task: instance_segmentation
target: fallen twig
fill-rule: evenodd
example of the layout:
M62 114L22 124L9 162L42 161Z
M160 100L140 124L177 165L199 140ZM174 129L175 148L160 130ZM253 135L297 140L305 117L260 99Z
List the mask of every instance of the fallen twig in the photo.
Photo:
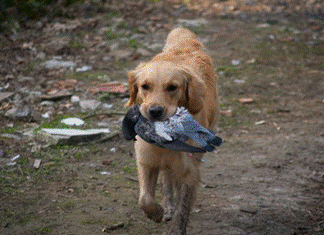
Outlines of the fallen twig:
M119 222L121 223L118 223L109 227L106 227L102 229L102 232L108 232L113 231L119 228L123 228L124 227L124 223L123 222Z

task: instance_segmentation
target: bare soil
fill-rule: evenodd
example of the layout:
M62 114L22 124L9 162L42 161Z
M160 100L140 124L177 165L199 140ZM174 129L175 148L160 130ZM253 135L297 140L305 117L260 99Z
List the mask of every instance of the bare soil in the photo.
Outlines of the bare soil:
M191 214L188 234L253 235L324 235L324 106L323 21L313 16L293 14L281 14L245 12L250 17L209 12L205 16L201 11L189 8L181 12L185 4L170 3L167 7L159 3L149 3L142 5L131 4L126 2L124 7L107 7L107 13L95 13L88 18L76 18L81 22L78 27L54 32L44 31L47 27L56 23L71 25L76 23L66 19L55 19L51 21L40 21L47 25L40 28L31 25L29 29L20 29L18 38L2 35L0 88L10 83L8 91L20 93L22 87L27 87L32 91L38 85L43 92L55 82L72 78L78 81L73 94L93 97L85 92L86 87L105 73L115 81L127 82L126 72L136 66L139 62L150 58L139 53L139 48L145 48L153 55L161 50L146 45L162 45L170 29L180 24L178 19L205 19L204 23L197 25L185 25L197 34L204 43L219 75L219 89L222 113L219 119L218 133L224 140L224 144L213 153L206 154L201 168L203 181L198 193L197 203ZM137 204L139 190L132 142L125 141L120 135L106 142L81 146L48 146L44 143L21 136L24 131L34 129L45 123L53 123L62 113L71 116L81 115L78 109L67 109L70 100L56 101L51 109L56 110L50 121L41 119L31 122L17 121L1 116L0 157L0 234L16 235L43 234L103 234L103 229L112 234L165 234L169 227L168 223L157 224L147 219ZM144 29L140 26L149 21L147 32L140 32L142 36L128 43L119 45L123 50L131 51L132 56L126 59L103 59L116 51L110 45L124 41L110 32L102 36L99 29L116 25L116 18L122 18L120 27L116 32L126 32L126 39ZM92 71L82 74L64 70L49 71L39 65L54 56L63 52L63 59L76 61L81 65L93 65ZM96 127L97 122L106 121L113 126L120 126L120 116L109 117L97 115L87 122L87 127ZM114 104L116 110L123 110L123 98L109 96L104 102ZM43 109L39 107L40 100L26 103L42 114ZM0 110L7 111L8 105L15 106L14 100L0 104ZM9 159L19 154L16 166L8 166ZM21 75L34 77L33 83L19 80ZM33 168L35 159L42 159L40 169ZM60 40L80 43L57 44L53 42ZM252 98L252 103L242 102L241 98ZM40 51L45 52L45 58L37 57ZM31 43L30 47L38 50L37 54L24 43ZM121 227L115 229L111 226L122 223ZM131 18L132 10L138 12ZM103 98L101 93L93 98ZM157 200L161 197L158 191Z

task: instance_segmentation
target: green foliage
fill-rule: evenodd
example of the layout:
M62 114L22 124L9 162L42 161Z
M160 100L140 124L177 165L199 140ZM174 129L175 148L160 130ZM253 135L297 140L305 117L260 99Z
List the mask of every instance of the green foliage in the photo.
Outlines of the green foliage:
M43 16L48 13L55 14L63 8L61 7L66 7L73 4L85 1L83 0L27 0L0 0L0 22L14 20L19 21L27 19L37 19Z

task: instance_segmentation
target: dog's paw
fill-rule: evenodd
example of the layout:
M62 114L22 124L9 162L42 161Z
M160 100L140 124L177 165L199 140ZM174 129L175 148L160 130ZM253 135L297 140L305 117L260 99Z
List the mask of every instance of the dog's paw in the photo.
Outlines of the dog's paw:
M163 222L167 222L171 221L174 213L174 208L169 208L164 210Z
M146 214L148 218L158 223L160 223L161 222L163 218L164 212L163 208L158 204L156 203L153 208L151 207L152 208L145 207L147 208L142 208Z

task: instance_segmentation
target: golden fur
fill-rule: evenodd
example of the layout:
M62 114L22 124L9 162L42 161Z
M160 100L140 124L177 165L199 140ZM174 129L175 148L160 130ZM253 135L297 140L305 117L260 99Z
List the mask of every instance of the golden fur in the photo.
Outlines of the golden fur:
M128 72L130 96L127 106L131 106L135 104L140 104L140 111L145 118L152 119L151 112L152 107L160 107L163 113L158 120L167 119L175 113L177 107L185 106L193 116L200 124L209 129L214 129L218 113L218 101L216 85L217 79L210 57L205 54L203 45L190 30L178 27L169 33L163 52L157 55L148 62L142 63L133 71ZM185 234L191 206L194 201L197 188L200 180L199 160L204 154L195 154L194 158L189 153L177 152L151 145L137 136L135 148L140 186L139 204L149 218L159 223L162 219L169 220L173 216L170 234ZM162 200L163 208L154 201L156 182L160 172L162 183ZM173 204L173 186L177 190L178 197L176 208Z

